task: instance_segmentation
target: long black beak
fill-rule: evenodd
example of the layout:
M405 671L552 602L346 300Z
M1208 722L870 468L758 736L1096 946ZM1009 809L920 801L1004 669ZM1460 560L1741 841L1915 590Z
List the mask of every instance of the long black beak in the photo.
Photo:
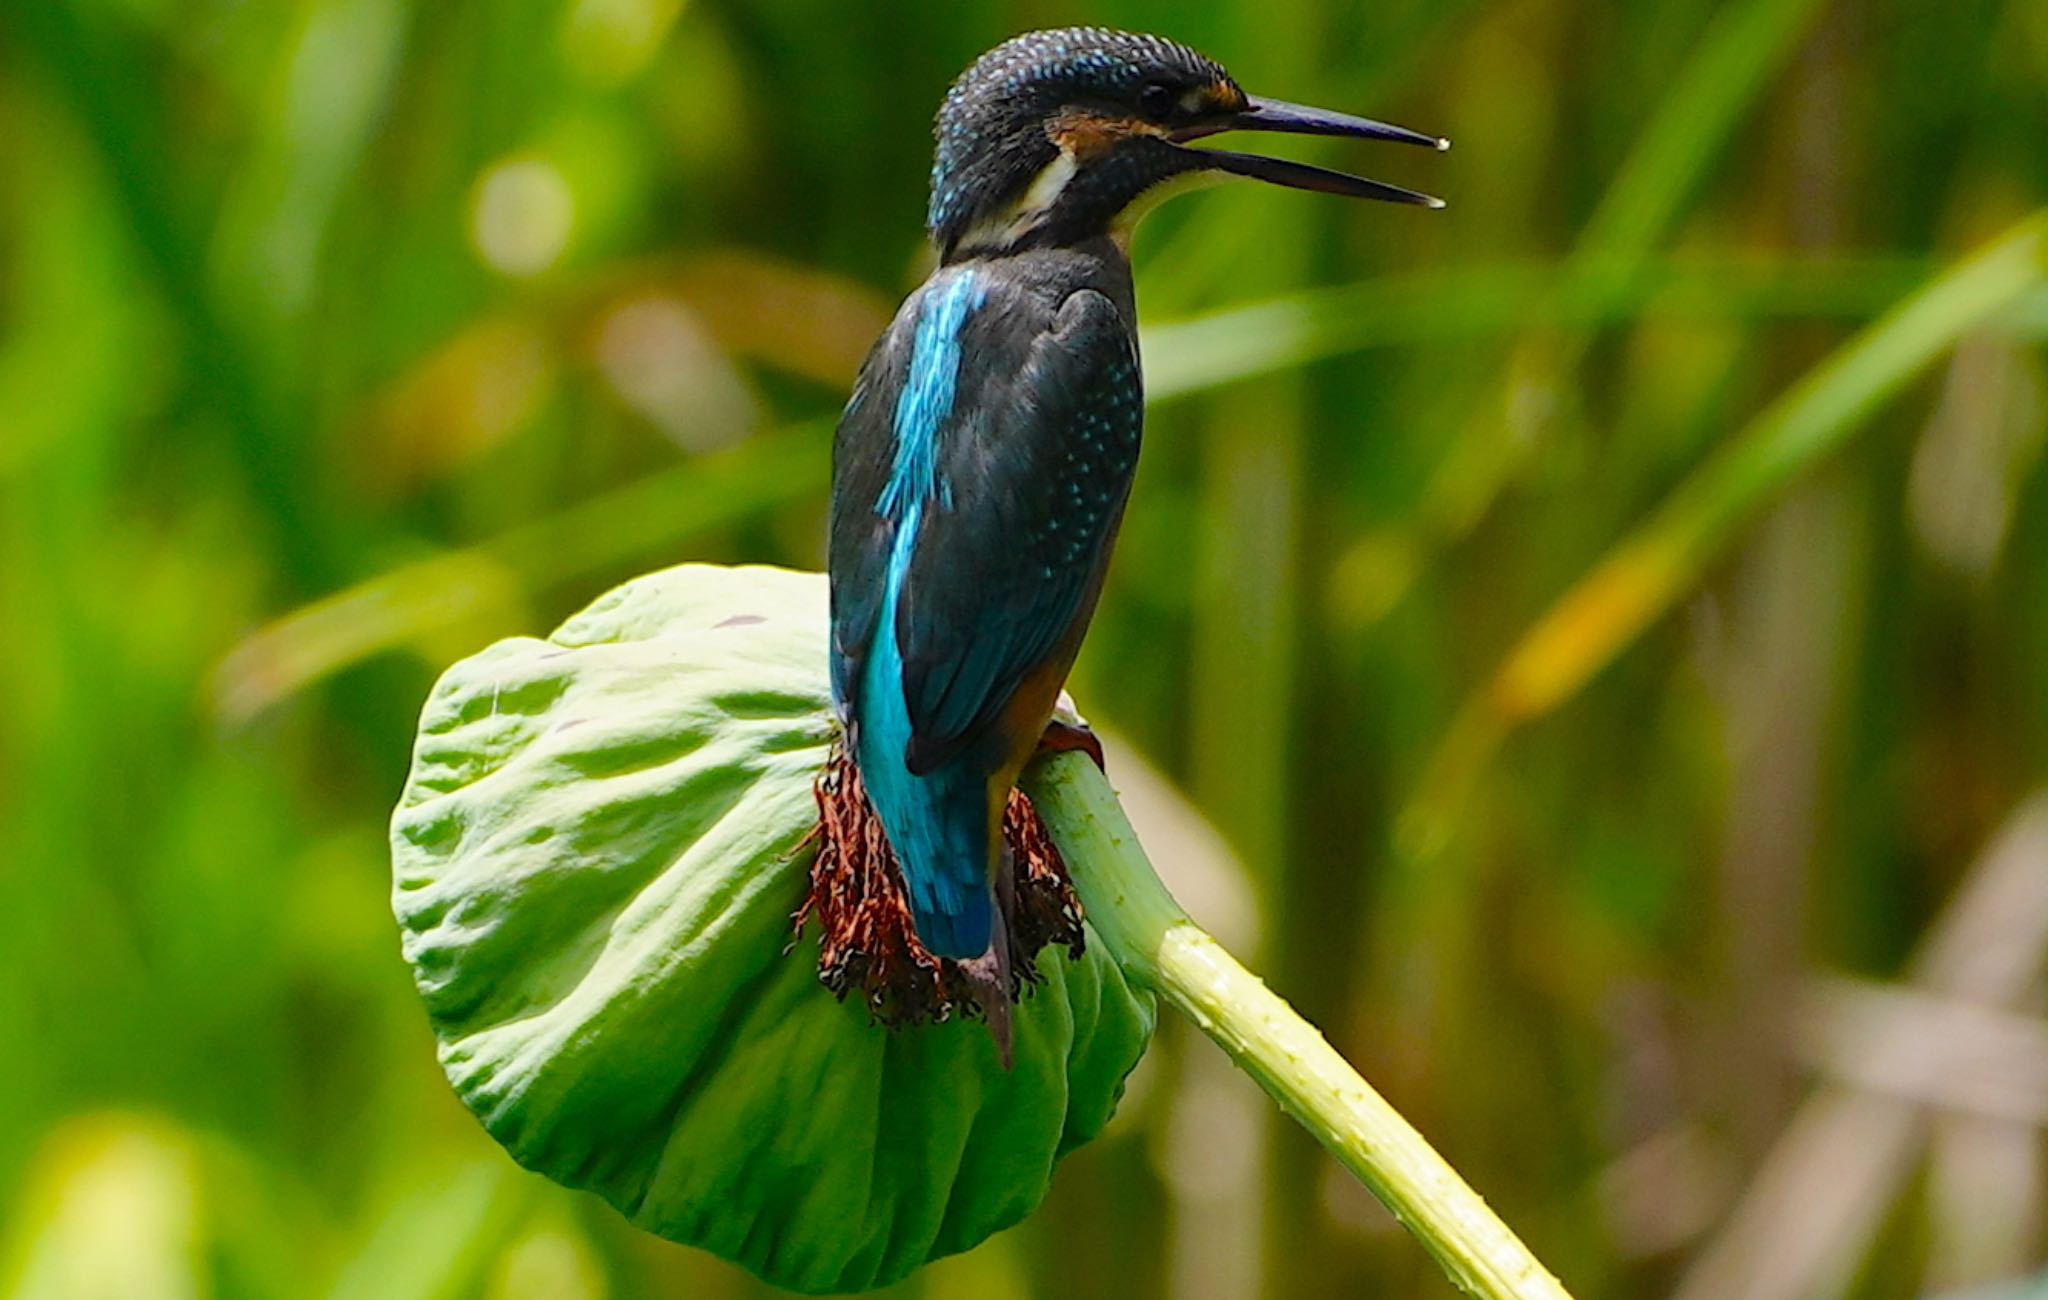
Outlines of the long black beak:
M1242 111L1227 120L1179 134L1181 141L1233 130L1337 136L1391 141L1448 150L1450 141L1378 121L1270 99L1255 99ZM1222 171L1301 189L1442 208L1442 199L1375 180L1297 162L1223 150L1202 150L1208 166Z

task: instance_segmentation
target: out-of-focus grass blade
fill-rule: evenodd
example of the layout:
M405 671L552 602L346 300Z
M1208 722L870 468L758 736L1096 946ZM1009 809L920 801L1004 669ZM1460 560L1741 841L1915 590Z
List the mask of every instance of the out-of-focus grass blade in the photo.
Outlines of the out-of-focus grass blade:
M1703 319L1868 318L1926 275L1924 261L1882 257L1808 263L1705 259L1634 265L1625 274L1565 289L1555 264L1523 263L1403 276L1276 298L1150 329L1145 334L1147 396L1161 403L1322 359L1372 347L1485 337L1537 323L1587 323L1635 317ZM682 543L824 490L828 470L827 429L821 421L775 431L521 526L492 540L413 561L301 607L251 634L224 658L212 679L214 712L231 725L353 663L513 605L548 583Z
M2048 211L2043 209L1933 282L1832 354L1690 475L1657 512L1560 598L1522 637L1490 680L1466 702L1435 754L1400 827L1406 849L1419 858L1441 846L1471 785L1511 728L1558 706L1689 589L1735 531L1791 480L1843 444L1877 408L1964 335L2048 284Z
M1682 260L1620 263L1615 273L1583 278L1546 261L1418 272L1293 294L1145 329L1143 337L1147 398L1156 403L1343 354L1376 347L1469 340L1532 326L1586 327L1626 319L1869 319L1924 280L1931 267L1923 258L1867 257L1805 261L1690 257Z
M32 1165L10 1222L0 1276L0 1293L14 1300L56 1296L124 1296L145 1300L200 1295L209 1289L203 1261L207 1224L199 1162L189 1135L168 1122L106 1112L74 1116L50 1136Z
M299 608L243 639L213 673L211 695L215 716L233 726L330 673L518 600L546 583L681 543L822 490L829 469L828 426L811 421L760 435L730 450L701 457L509 531L488 541L409 563Z
M1741 122L1744 114L1798 47L1798 40L1821 7L1820 0L1737 0L1718 11L1636 141L1573 249L1561 293L1598 293L1628 276L1680 214L1682 205ZM1501 490L1544 443L1541 433L1572 398L1566 382L1578 369L1592 334L1583 327L1562 333L1533 335L1508 359L1498 399L1479 403L1436 469L1414 518L1429 551L1463 536L1485 516ZM1408 567L1418 570L1424 562L1420 556Z
M1822 7L1821 0L1745 0L1719 9L1696 45L1694 54L1659 105L1580 235L1574 259L1594 267L1610 259L1643 256L1676 216L1683 201L1739 122L1743 114L1796 49L1798 39Z
M328 1291L329 1300L446 1300L479 1294L485 1268L532 1208L536 1181L495 1159L434 1175L434 1184L412 1188L389 1203Z
M289 577L303 589L317 589L333 580L340 566L316 496L304 488L315 477L304 469L301 440L283 410L274 379L253 364L256 353L207 280L204 241L179 206L184 190L172 161L182 155L171 143L170 117L150 95L152 83L136 50L82 5L51 3L9 9L24 47L38 56L99 155L118 200L111 208L123 218L166 308L181 327L190 358L187 372L224 419L253 501L265 511Z

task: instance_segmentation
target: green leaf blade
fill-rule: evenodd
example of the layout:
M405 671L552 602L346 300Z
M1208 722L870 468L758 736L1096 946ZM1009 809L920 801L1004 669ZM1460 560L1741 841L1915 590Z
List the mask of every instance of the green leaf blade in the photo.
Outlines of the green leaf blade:
M630 582L569 621L552 639L505 641L450 669L426 705L411 779L393 821L394 907L450 1080L465 1103L519 1162L564 1184L596 1191L645 1229L722 1254L780 1285L813 1292L879 1286L1018 1221L1042 1200L1057 1157L1100 1132L1151 1033L1153 1008L1104 954L1041 956L1044 981L1018 1008L1015 1070L1002 1071L982 1025L960 1022L886 1030L818 985L811 942L791 946L791 918L804 896L813 781L834 735L824 677L824 579L780 570L686 566Z

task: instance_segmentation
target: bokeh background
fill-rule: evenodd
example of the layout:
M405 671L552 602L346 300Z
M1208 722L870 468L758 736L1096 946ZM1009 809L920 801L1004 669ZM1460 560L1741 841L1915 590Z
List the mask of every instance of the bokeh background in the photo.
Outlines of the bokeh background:
M1075 694L1176 791L1150 813L1214 922L1415 1120L1582 1297L2019 1296L2047 1250L2048 478L2048 7L2037 0L1219 0L867 5L838 0L7 0L0 18L0 1294L39 1297L748 1297L763 1287L515 1169L450 1098L396 948L383 835L419 704L439 667L501 635L541 631L623 577L684 558L820 565L829 426L865 346L926 265L920 229L932 107L970 57L1017 29L1087 20L1171 33L1223 58L1250 88L1449 133L1451 155L1307 140L1278 147L1447 195L1442 214L1240 186L1171 205L1136 242L1153 411L1135 500ZM1169 1023L1109 1135L1068 1162L1038 1217L895 1291L942 1298L1449 1295L1415 1244L1197 1036Z

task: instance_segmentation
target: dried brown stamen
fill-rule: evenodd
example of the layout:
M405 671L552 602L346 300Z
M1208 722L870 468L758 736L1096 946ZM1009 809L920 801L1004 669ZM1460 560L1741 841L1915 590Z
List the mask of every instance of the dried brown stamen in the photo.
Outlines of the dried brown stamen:
M816 845L806 900L794 917L798 931L815 915L821 926L819 978L838 997L858 989L876 1020L895 1025L984 1014L977 990L955 960L932 954L916 936L898 863L844 747L836 745L814 788L820 820L812 838ZM1005 808L1002 831L1016 873L1014 910L1009 927L1013 1003L1026 983L1040 983L1035 957L1046 944L1060 944L1076 959L1085 948L1080 905L1071 888L1064 863L1027 797L1012 789Z

